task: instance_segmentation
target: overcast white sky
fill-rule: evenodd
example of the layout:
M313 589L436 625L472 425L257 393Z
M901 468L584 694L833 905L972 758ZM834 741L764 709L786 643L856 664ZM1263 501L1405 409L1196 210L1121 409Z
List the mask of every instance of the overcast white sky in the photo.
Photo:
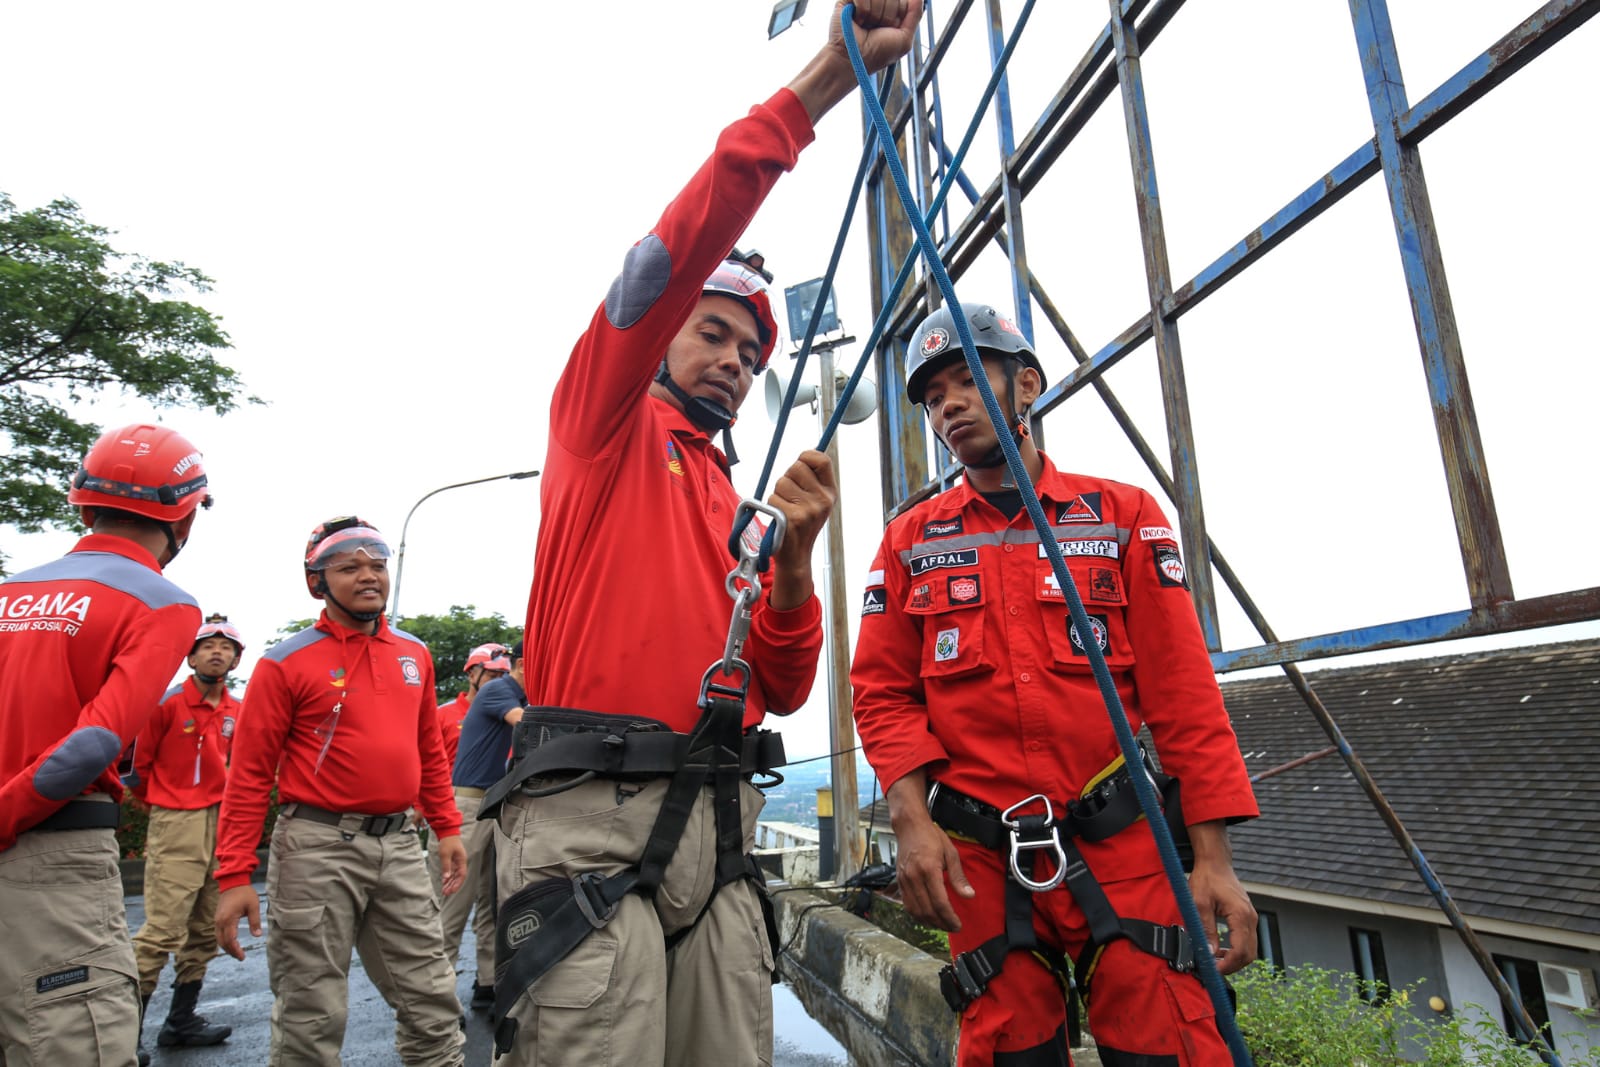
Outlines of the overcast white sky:
M67 195L122 248L201 267L218 285L200 301L222 316L236 347L226 358L267 403L227 417L161 412L202 447L218 500L169 576L242 625L254 655L280 625L314 612L298 564L307 530L324 517L356 511L398 540L409 507L443 484L542 465L548 397L554 377L622 260L732 118L785 82L823 40L828 0L777 42L765 41L767 0L603 4L7 3L0 186L25 208ZM1467 600L1382 181L1377 178L1181 321L1209 528L1283 637L1462 609ZM1425 143L1424 158L1519 597L1600 585L1600 560L1585 539L1596 524L1592 399L1600 389L1595 333L1584 325L1595 285L1600 212L1587 190L1598 154L1592 120L1600 31L1590 24ZM1189 2L1146 56L1145 72L1174 276L1184 281L1372 135L1347 6L1339 0ZM1146 297L1119 108L1096 118L1024 206L1031 264L1091 352L1138 318ZM521 622L533 563L536 481L457 489L424 504L409 527L402 611L440 613L456 602ZM748 233L785 286L823 272L860 146L860 120L850 104L839 108ZM1417 100L1533 10L1531 0L1451 4L1390 0L1411 101ZM1039 3L1011 69L1017 127L1030 125L1106 16L1104 3ZM1061 465L1155 487L1090 392L1051 418L1049 446ZM857 595L880 531L874 422L843 429L848 588ZM974 17L943 79L946 119L958 137L989 69ZM1149 347L1107 377L1152 440L1165 439ZM858 223L837 285L841 317L858 337L870 327L864 231ZM771 431L755 391L739 426L739 487L751 490ZM821 682L811 706L784 725L792 755L820 754L827 745ZM4 535L15 570L59 556L74 535ZM993 255L957 292L1009 306L1002 260ZM107 426L153 414L108 395L84 413ZM995 172L994 133L984 131L967 169L981 187ZM817 421L799 412L782 447L784 460L816 440ZM1227 647L1258 643L1236 610L1223 606ZM1072 364L1057 340L1037 341L1053 381Z

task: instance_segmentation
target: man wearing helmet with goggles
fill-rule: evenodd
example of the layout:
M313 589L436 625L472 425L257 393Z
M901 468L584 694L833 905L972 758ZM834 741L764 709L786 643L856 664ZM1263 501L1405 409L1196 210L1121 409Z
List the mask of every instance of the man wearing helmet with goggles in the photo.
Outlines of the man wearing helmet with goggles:
M148 720L192 644L202 616L194 600L161 575L188 539L198 509L211 501L202 456L187 439L165 426L142 424L107 431L89 448L67 493L89 532L60 560L16 574L0 585L0 913L8 925L0 970L0 1060L9 1064L133 1063L141 1024L137 971L125 917L115 836L123 787L112 766Z
M220 819L217 882L222 891L216 922L220 947L241 960L238 921L247 917L252 934L261 933L259 898L249 881L274 780L282 807L272 837L266 889L272 906L266 952L274 1000L271 1045L272 1062L337 1063L344 1034L351 950L359 951L366 970L396 1014L396 1047L404 1064L460 1065L463 1054L454 976L443 950L437 908L409 808L415 803L438 838L444 894L453 894L462 884L466 863L438 722L432 658L421 640L388 626L383 614L389 593L389 547L377 530L359 518L345 517L318 525L306 545L303 568L309 593L326 604L318 622L265 651L247 690Z
M555 386L541 492L541 519L527 625L526 711L518 729L535 739L568 708L588 716L596 736L643 716L680 735L695 730L708 664L723 661L729 635L729 539L740 504L725 455L711 438L729 427L777 345L777 328L759 259L730 252L781 173L793 167L823 114L854 91L856 82L839 28L843 2L832 8L828 42L786 87L724 130L711 157L631 251ZM736 778L723 784L743 824L675 838L673 862L658 892L625 894L611 918L535 982L496 981L497 1043L510 1042L506 1063L656 1066L708 1062L707 1035L715 1034L728 1062L757 1063L771 1056L771 964L759 882L740 863L752 847L760 791ZM480 817L496 816L501 935L529 941L507 926L507 902L516 892L587 872L611 875L639 865L671 776L628 781L583 771L589 778L565 791L534 797L514 782L502 805L486 797ZM750 609L743 727L802 706L815 675L823 636L811 568L812 546L834 504L834 473L824 454L807 450L777 481L769 503L786 517L787 530ZM922 0L859 0L852 29L870 71L883 69L910 50ZM710 819L712 786L686 794L699 819ZM761 539L755 523L743 528L749 545ZM496 954L497 971L516 964Z
M240 707L226 686L227 675L238 666L245 644L238 630L223 617L215 616L200 627L187 660L192 676L170 689L135 743L131 789L149 807L145 876L145 925L133 936L142 1004L147 1007L170 955L177 955L172 1005L156 1040L160 1046L202 1046L219 1044L231 1034L231 1026L211 1024L195 1010L209 962L217 953L215 922L218 892L214 878L217 819L227 776L227 760Z
M949 932L953 959L941 982L947 1000L962 1013L959 1066L1055 1067L1068 1062L1066 979L1071 960L1102 1061L1108 1067L1224 1067L1233 1061L1213 1022L1210 998L1192 970L1194 952L1215 951L1224 974L1245 966L1254 956L1256 914L1232 869L1225 824L1257 815L1248 776L1212 671L1170 524L1149 494L1136 487L1058 470L1030 436L1030 409L1045 387L1042 366L1019 328L990 305L961 306L1005 424L992 425L948 307L927 316L914 335L907 361L907 398L923 407L934 432L966 470L964 483L919 504L889 524L869 576L853 668L854 712L864 751L888 790L902 900L917 920ZM1193 848L1191 887L1212 944L1191 945L1089 663L1089 641L1103 652L1134 730L1148 725L1164 773L1151 776L1164 798L1168 824ZM1080 634L1002 451L1002 434L1014 440L1090 619L1090 633ZM1216 949L1219 918L1232 934L1225 955Z

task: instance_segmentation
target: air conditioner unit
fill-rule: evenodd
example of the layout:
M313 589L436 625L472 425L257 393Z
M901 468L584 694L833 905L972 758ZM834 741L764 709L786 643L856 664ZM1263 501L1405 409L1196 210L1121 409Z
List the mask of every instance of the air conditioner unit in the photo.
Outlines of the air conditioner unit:
M1592 970L1541 962L1538 966L1546 1003L1574 1010L1584 1010L1594 1008L1600 1000L1596 990L1596 980Z

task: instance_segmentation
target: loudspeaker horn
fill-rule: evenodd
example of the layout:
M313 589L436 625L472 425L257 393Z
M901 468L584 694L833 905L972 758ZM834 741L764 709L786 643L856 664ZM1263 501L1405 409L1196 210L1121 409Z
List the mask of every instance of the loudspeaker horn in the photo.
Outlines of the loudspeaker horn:
M845 408L841 421L846 424L854 424L864 421L872 415L877 405L877 392L875 383L870 379L864 377L859 380ZM848 376L841 374L837 376L836 390L841 394L848 381Z
M789 382L776 368L768 370L765 391L766 408L770 419L775 423L783 410L784 400L787 393ZM811 384L803 383L797 388L792 407L815 404L818 396L818 387Z

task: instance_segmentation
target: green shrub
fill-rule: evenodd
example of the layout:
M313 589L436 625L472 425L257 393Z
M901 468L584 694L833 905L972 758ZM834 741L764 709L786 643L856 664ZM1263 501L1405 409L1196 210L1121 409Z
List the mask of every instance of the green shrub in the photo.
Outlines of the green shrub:
M1418 1062L1427 1067L1536 1067L1540 1060L1509 1038L1497 1024L1498 1011L1488 1015L1454 1013L1439 1019L1421 1019L1409 1011L1422 982L1391 991L1369 1003L1357 996L1355 976L1307 965L1279 971L1259 961L1232 977L1238 996L1238 1024L1258 1067L1390 1067ZM1600 1067L1600 1050L1569 1047L1559 1049L1564 1067Z

